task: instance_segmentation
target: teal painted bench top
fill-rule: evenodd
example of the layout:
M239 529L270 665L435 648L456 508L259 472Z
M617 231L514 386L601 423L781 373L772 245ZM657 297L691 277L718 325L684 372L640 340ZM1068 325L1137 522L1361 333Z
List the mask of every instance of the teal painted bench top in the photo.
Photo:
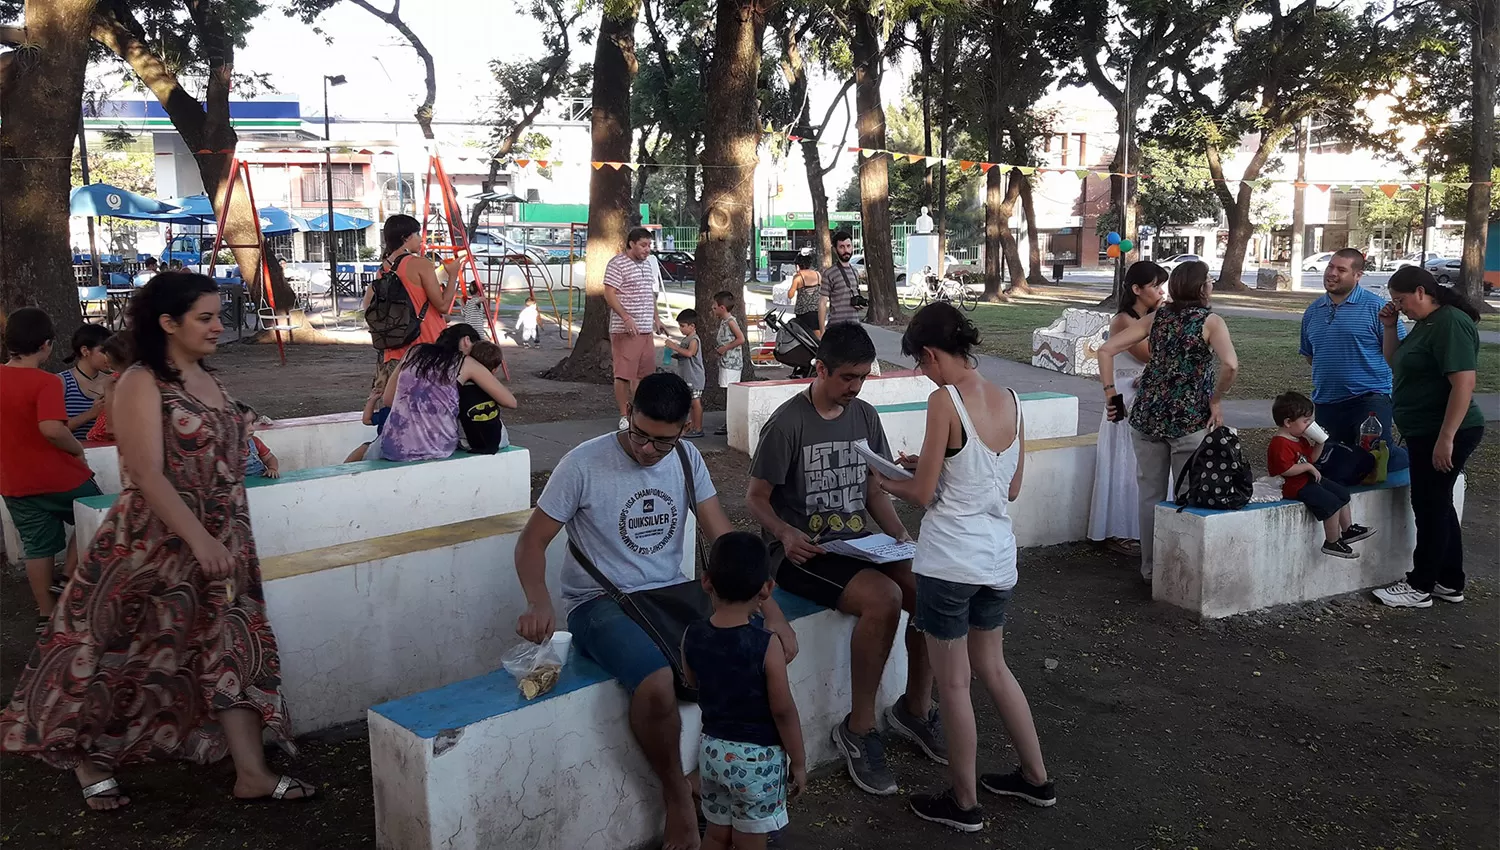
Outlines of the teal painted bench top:
M515 679L503 669L375 706L370 709L423 739L434 738L445 730L458 729L534 704L611 680L607 673L573 647L556 686L546 694L529 701L523 697ZM821 606L776 588L773 593L788 620L796 620L824 610Z
M925 411L928 403L921 401L875 405L875 409L880 413L893 413ZM1051 399L1072 398L1069 394L1053 392L1018 393L1021 401L1038 401Z
M397 462L393 461L361 461L286 471L278 478L253 477L246 480L245 487L250 489L343 476L347 476L389 468L441 463L474 457L476 456L460 451L448 457L422 461ZM76 500L87 507L97 509L109 509L119 494L105 494ZM501 454L524 450L524 447L512 445L496 453Z
M1230 514L1248 511L1262 510L1292 505L1301 506L1300 501L1283 499L1272 502L1252 503L1236 511L1232 511L1187 507L1180 512L1207 517L1223 514ZM1408 487L1410 483L1409 468L1388 473L1387 481L1378 484L1349 487L1350 493L1355 493ZM1157 504L1174 509L1178 507L1173 501L1163 501Z

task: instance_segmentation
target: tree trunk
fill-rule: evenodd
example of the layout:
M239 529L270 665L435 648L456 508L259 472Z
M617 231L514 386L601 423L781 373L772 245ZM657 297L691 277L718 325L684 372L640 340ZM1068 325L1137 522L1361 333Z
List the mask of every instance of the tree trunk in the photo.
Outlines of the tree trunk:
M745 260L751 238L754 176L760 132L757 90L765 16L755 0L720 0L716 9L714 47L706 87L705 145L702 157L704 214L701 220L696 260L695 306L701 318L713 316L713 295L720 290L735 294L740 327L745 327L743 291L746 273ZM717 386L717 358L705 358L707 386ZM712 338L718 324L707 318L706 338ZM747 340L743 362L751 363Z
M917 48L920 60L921 76L921 103L923 130L923 155L930 158L933 154L932 107L931 89L933 49L931 26L919 20L917 27ZM929 207L934 203L934 179L933 170L924 163L923 180L923 205ZM937 273L942 276L943 270L942 255L939 253Z
M950 108L951 104L950 75L955 26L953 17L944 18L939 50L939 93L938 97L940 114L939 145L940 163L938 167L939 175L936 214L936 227L938 235L938 250L941 268L946 266L948 229L946 220L948 203L947 161L949 148Z
M608 330L609 309L604 298L604 271L609 260L623 249L630 224L631 179L628 171L604 166L595 168L590 177L584 320L571 353L544 375L552 379L609 382L611 378L611 351ZM596 36L592 98L591 135L591 160L595 162L620 162L629 160L631 140L630 111L631 84L637 70L634 35L639 7L633 3L618 16L611 15L612 6L606 7Z
M1467 194L1462 262L1462 290L1474 304L1484 305L1483 282L1488 223L1493 187L1490 182L1495 158L1495 119L1497 76L1500 72L1500 0L1475 0L1472 7L1476 13L1473 38L1473 111L1472 124L1473 142L1469 170L1470 185Z
M140 80L159 101L186 146L193 152L200 176L217 218L223 223L225 243L246 246L231 250L251 298L260 299L265 282L260 279L260 246L256 243L257 217L244 181L236 181L233 193L225 197L238 137L230 123L229 97L233 70L233 39L222 30L222 22L210 13L199 23L199 35L209 67L205 102L201 103L182 87L176 74L146 46L142 26L132 17L120 17L120 5L97 6L91 36L128 63ZM279 263L270 263L272 296L278 313L285 314L295 302L295 295L287 285Z
M1008 300L1001 287L1008 267L1009 278L1013 281L1023 278L1016 240L1010 230L1010 222L1016 201L1020 194L1019 176L1013 172L1009 184L1002 189L1003 172L997 167L986 172L985 230L985 282L982 300L1000 302Z
M884 155L866 157L859 164L863 245L866 263L869 306L866 320L879 323L891 322L902 315L895 286L893 261L893 247L889 210L888 162ZM851 48L854 68L859 146L880 151L886 149L886 125L880 90L883 57L878 38L878 22L870 12L857 11L853 13Z
M815 267L820 269L831 263L833 254L831 240L829 201L824 180L824 173L817 141L811 138L803 138L802 151L811 199L816 240L814 244L815 258Z
M25 4L25 34L8 30L3 43L25 44L0 59L0 187L0 303L0 318L23 306L39 306L52 318L60 344L54 345L54 359L65 354L66 343L82 322L70 259L69 228L70 163L79 124L89 49L88 38L93 0L30 0Z
M1298 126L1296 181L1294 185L1293 204L1293 217L1288 274L1293 290L1300 288L1305 251L1306 209L1306 167L1310 118L1305 120Z
M1046 281L1042 268L1040 244L1032 185L1029 178L1022 176L1020 180L1020 195L1027 232L1028 250L1028 271L1023 281L1019 284L1024 291L1030 291L1030 287L1044 285Z
M1241 183L1235 202L1224 206L1228 223L1228 237L1220 274L1214 284L1214 289L1220 291L1237 291L1247 289L1242 279L1243 266L1250 238L1253 233L1253 225L1250 215L1252 189L1249 183Z

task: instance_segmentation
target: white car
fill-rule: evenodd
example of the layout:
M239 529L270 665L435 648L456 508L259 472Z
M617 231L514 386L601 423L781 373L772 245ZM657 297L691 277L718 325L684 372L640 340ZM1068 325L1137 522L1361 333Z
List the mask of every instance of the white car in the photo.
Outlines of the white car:
M1303 271L1310 271L1321 273L1325 271L1327 266L1333 257L1333 252L1322 252L1305 259L1302 267Z
M1434 252L1412 252L1398 259L1393 266L1397 269L1409 266L1429 266L1434 263L1444 262L1445 258Z
M1174 255L1163 260L1158 263L1162 268L1169 272L1173 270L1178 266L1188 262L1195 262L1202 261L1202 256L1195 254L1188 253Z
M548 258L546 250L533 246L523 246L503 236L486 231L480 230L474 233L471 242L471 249L478 263L492 265L500 263L505 256L527 254L538 264L545 264Z

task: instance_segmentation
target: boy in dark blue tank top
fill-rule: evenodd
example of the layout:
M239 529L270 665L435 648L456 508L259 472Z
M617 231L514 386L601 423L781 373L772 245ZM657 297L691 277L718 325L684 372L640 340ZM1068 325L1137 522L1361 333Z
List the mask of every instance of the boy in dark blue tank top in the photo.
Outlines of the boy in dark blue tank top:
M709 824L703 843L704 850L759 850L766 847L768 833L787 827L786 800L800 792L806 781L805 756L798 712L790 689L784 650L779 637L765 629L757 613L772 591L768 551L759 536L746 532L732 532L717 538L702 585L712 598L714 612L709 620L690 624L683 637L683 657L687 675L697 686L704 725L699 758L703 813Z

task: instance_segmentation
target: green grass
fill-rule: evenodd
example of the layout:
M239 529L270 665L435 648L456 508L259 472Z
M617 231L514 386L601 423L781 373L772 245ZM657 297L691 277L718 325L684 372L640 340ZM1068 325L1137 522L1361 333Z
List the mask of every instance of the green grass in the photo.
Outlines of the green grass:
M1240 365L1240 372L1229 394L1232 398L1267 399L1289 389L1307 389L1311 382L1311 368L1298 353L1300 330L1299 323L1282 320L1226 316ZM1022 363L1031 363L1031 336L1034 329L1045 327L1061 315L1064 304L1024 302L1007 304L982 304L970 315L982 333L981 349L986 353ZM1482 343L1476 391L1483 393L1500 392L1500 344Z

